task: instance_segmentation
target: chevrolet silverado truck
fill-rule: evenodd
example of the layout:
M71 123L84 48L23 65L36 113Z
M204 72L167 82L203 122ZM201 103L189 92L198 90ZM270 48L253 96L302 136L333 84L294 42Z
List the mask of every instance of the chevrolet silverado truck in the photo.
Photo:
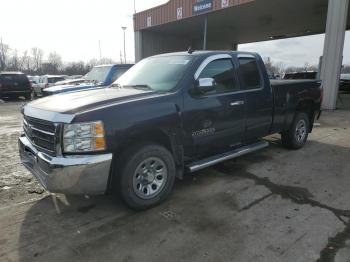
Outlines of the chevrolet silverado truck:
M197 171L207 167L266 147L269 143L260 138L280 132L283 145L294 150L304 146L313 127L314 119L319 116L322 97L321 81L313 80L281 80L270 83L263 61L258 54L244 52L190 51L158 55L147 58L139 62L108 88L56 95L31 102L22 108L24 133L19 137L19 150L22 163L38 180L47 190L55 193L92 195L97 194L116 193L132 208L140 210L148 208L162 202L172 190L175 178L183 178L184 174Z

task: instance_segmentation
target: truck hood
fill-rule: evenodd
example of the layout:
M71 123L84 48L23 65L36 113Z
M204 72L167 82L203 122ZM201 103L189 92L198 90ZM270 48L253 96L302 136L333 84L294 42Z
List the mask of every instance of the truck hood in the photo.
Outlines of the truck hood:
M95 84L91 82L89 83L85 83L76 85L72 84L65 85L61 85L49 87L44 89L44 91L49 93L51 94L55 94L65 92L75 91L80 90L92 88L96 87L96 84Z
M72 114L87 110L90 110L98 107L107 105L112 104L133 101L131 100L146 98L154 95L157 92L145 90L131 89L104 88L102 89L98 89L86 90L78 92L68 93L64 93L46 97L39 99L27 104L28 107L49 111L61 113Z

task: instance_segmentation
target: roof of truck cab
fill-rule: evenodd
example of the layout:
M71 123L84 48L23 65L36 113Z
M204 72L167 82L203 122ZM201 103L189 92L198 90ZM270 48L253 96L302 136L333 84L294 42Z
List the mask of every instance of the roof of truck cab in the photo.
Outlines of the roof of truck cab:
M108 67L117 66L124 67L128 66L132 66L135 64L106 64L102 65L97 65L93 67Z
M176 52L159 54L160 55L150 56L153 57L172 56L206 56L210 55L229 54L229 55L236 54L242 54L253 55L253 56L257 55L257 53L241 51L235 51L219 50L213 51L201 50L195 51L197 50L193 50L192 53L187 52L189 51Z

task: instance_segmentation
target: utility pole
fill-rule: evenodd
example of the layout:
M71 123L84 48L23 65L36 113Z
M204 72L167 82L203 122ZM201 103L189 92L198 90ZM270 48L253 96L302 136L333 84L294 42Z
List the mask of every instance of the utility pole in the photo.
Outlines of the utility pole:
M1 47L0 54L0 70L3 70L3 65L4 63L3 58L4 60L3 55L3 47L2 36L0 39L1 43L0 41L0 49Z
M207 48L207 27L208 19L206 15L204 22L204 26L203 39L203 50L206 50Z
M127 27L124 26L122 27L124 39L124 62L126 65L126 48L125 43L126 45L125 40L125 32L127 28Z
M100 39L99 41L99 49L100 63L102 59L101 45Z

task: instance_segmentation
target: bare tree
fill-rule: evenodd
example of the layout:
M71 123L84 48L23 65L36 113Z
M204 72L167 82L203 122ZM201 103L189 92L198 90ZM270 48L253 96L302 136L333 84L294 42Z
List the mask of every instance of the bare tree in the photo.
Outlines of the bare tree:
M265 62L265 67L266 65L267 71L271 74L280 74L284 73L285 68L285 64L282 62L275 63L272 61L270 57L268 57Z
M0 45L0 70L6 70L7 67L7 63L9 59L9 55L10 49L8 45L3 43L1 38Z
M103 58L99 60L99 64L101 65L104 64L111 64L116 63L112 60L114 59L108 58Z
M48 64L50 68L51 73L58 73L62 67L62 60L61 56L57 53L55 52L51 52L48 56Z
M85 62L81 61L79 62L74 62L66 64L64 70L64 74L71 75L85 75L90 69L89 65L84 63Z
M21 71L25 71L27 73L31 73L32 69L31 64L31 58L28 54L28 52L26 49L23 53L23 54L20 59L20 63L19 70Z
M10 56L8 64L5 69L8 70L15 71L19 71L20 69L20 59L18 55L18 50L16 49L15 48L12 52L11 56Z
M31 50L32 57L33 63L33 71L38 72L42 71L41 70L43 57L44 53L43 50L36 47L33 47Z
M278 63L274 64L275 69L276 68L277 73L282 74L285 72L286 67L285 63L281 62L276 62Z
M99 61L96 59L92 59L88 61L87 64L87 65L90 69L99 64Z
M89 62L85 63L83 61L67 63L63 63L61 56L57 52L53 52L49 53L48 57L46 62L43 62L44 54L43 50L39 48L34 47L29 50L25 50L20 55L18 49L11 49L8 45L4 44L0 40L0 70L5 70L22 71L28 74L60 74L79 75L83 75L90 71L92 67L101 64L111 64L115 63L112 59L108 58L103 58L99 60L95 59L91 59Z

